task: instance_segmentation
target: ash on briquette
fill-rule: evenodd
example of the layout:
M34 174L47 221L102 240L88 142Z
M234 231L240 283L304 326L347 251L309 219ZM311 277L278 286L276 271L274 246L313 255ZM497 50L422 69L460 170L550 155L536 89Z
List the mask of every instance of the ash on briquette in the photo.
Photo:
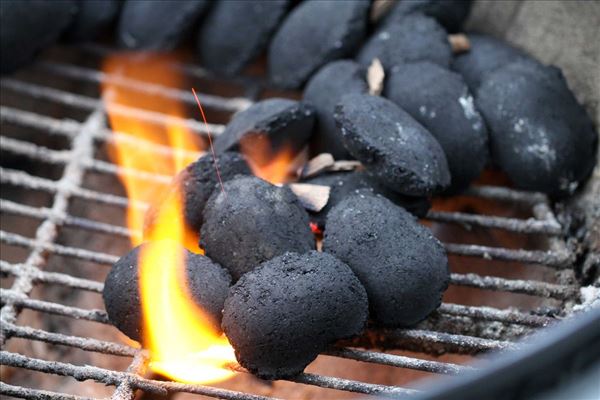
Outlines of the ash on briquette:
M148 1L126 0L123 5L121 15L117 29L117 39L120 46L130 49L153 51L167 51L174 50L185 38L191 31L202 15L212 3L208 0L185 0L181 1L161 0Z
M401 69L392 73L386 81L384 94L426 128L438 141L444 150L451 175L451 185L447 192L456 193L466 189L472 181L480 175L488 159L488 136L485 123L474 103L474 99L460 75L430 62L405 64Z
M387 327L398 327L411 326L422 320L440 305L442 296L448 285L449 279L448 259L444 247L431 233L427 228L419 224L414 216L381 196L360 194L348 197L335 206L328 215L323 242L323 250L332 254L350 266L365 288L369 297L370 317L376 325Z
M451 49L445 29L433 19L420 14L411 14L397 20L392 21L378 29L363 46L357 56L357 61L364 66L369 66L374 59L378 57L386 72L401 68L402 64L409 62L430 61L445 67L449 67L452 56Z
M444 151L432 134L408 114L391 101L378 96L351 94L343 97L341 101L336 107L335 116L336 122L341 130L345 146L351 154L365 165L367 172L391 190L401 194L412 196L424 196L439 192L448 187L450 183L450 175Z
M257 102L245 110L235 114L223 132L214 140L214 146L217 153L229 150L238 150L242 144L252 147L254 140L258 140L258 136L266 137L273 152L288 146L295 151L301 150L306 144L311 134L315 118L314 107L297 101L280 98L273 98Z
M271 42L268 55L268 66L270 79L275 85L290 89L298 88L320 67L331 61L350 56L358 49L366 34L368 15L370 4L368 0L343 1L331 0L321 0L319 1L307 1L296 6L284 21Z
M357 171L355 172L348 172L326 173L305 181L306 183L329 186L331 188L328 203L318 214L313 212L309 213L311 221L315 222L321 227L325 227L327 215L333 207L347 197L354 194L361 193L369 193L380 194L407 210L418 217L424 217L431 206L428 199L424 197L419 197L405 196L394 192L379 183L363 171Z
M556 197L572 194L584 179L589 176L595 164L598 135L589 116L570 90L564 77L558 68L545 66L535 63L518 61L501 68L486 77L477 91L476 102L484 117L490 130L491 153L493 162L503 170L517 187L525 190L540 191Z
M247 0L245 1L221 1L214 4L206 17L198 34L197 48L202 64L215 73L227 75L233 75L237 74L265 50L275 30L290 7L291 0Z
M335 159L342 160L352 158L343 145L340 131L336 126L333 115L335 106L340 100L342 96L351 93L368 93L368 86L366 80L366 69L355 62L350 60L342 60L332 62L324 66L308 81L302 98L316 109L316 128L311 140L311 153L315 155L325 152L332 154Z
M139 342L143 341L143 315L139 285L139 266L140 252L149 244L142 244L123 256L114 264L105 281L103 292L103 299L107 313L112 324L130 338ZM231 283L231 277L226 270L203 255L195 254L188 251L181 247L181 251L185 253L186 271L187 282L180 282L187 287L197 305L201 307L209 318L208 324L219 331L223 305ZM164 268L174 268L174 265L165 265Z
M536 61L520 50L503 41L487 35L471 33L468 37L470 44L470 50L457 55L453 61L452 68L462 75L465 81L471 90L475 92L485 77L490 73L503 66L519 60L523 61L528 60L535 63Z
M0 74L10 73L32 61L39 51L55 43L72 22L78 7L76 1L45 2L26 0L18 1L0 1Z
M157 202L152 204L146 213L144 223L144 232L146 236L154 224L161 206L178 190L182 190L184 198L184 220L187 226L194 232L199 232L202 224L202 214L209 198L215 189L220 191L220 186L214 160L211 154L207 153L194 162L190 164L175 177L169 188ZM222 181L227 181L239 175L250 175L251 171L243 156L235 152L225 152L217 156L217 163L220 177Z
M222 327L235 351L238 362L255 375L267 379L280 379L298 374L332 342L359 334L364 328L368 312L367 295L364 288L349 267L330 254L313 251L303 254L287 253L264 263L258 268L242 277L231 289L224 308Z
M228 269L235 282L244 274L254 269L261 263L289 251L302 253L315 248L315 240L309 225L309 216L289 188L276 186L255 177L240 177L224 183L224 191L215 191L209 200L204 211L204 223L201 230L200 244L205 250L207 255Z

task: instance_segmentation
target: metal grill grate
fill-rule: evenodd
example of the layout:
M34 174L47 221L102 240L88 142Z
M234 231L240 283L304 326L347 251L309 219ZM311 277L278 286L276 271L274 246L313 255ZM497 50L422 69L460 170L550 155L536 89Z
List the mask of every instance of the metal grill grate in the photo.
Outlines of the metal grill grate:
M265 397L218 388L161 381L144 377L147 357L144 351L122 344L89 337L83 337L36 328L18 323L21 310L109 324L104 310L84 308L32 296L34 286L58 285L79 291L102 292L102 281L78 277L79 273L54 272L46 269L50 257L59 256L81 270L90 268L87 264L110 266L118 257L108 252L79 247L59 239L63 230L110 236L115 240L139 234L119 225L88 217L77 216L72 211L72 202L82 199L88 207L105 206L122 211L128 204L127 198L106 189L118 187L116 176L121 173L160 183L169 183L169 177L121 168L97 155L99 148L116 139L135 141L153 154L170 155L170 148L141 141L121 132L113 132L107 127L102 101L93 95L83 94L79 87L94 86L107 79L145 96L167 96L192 104L194 99L187 90L152 85L103 73L94 68L81 65L106 55L110 50L94 47L66 51L82 55L86 62L68 63L52 60L52 55L16 78L3 78L0 83L3 94L0 118L2 125L1 150L12 157L62 169L61 177L55 179L4 166L0 167L0 183L31 196L46 192L53 199L48 206L29 205L2 195L0 211L16 220L39 221L33 237L17 233L6 223L0 233L0 242L7 248L19 247L28 250L23 261L8 261L2 256L0 273L13 279L11 286L1 289L1 365L83 380L90 380L116 387L112 398L133 398L137 390L159 394L185 392L227 399L256 399ZM432 210L426 219L436 225L456 225L460 227L503 231L516 237L534 237L542 242L540 249L529 250L467 243L445 243L448 252L464 267L474 260L509 262L525 266L535 264L557 272L551 281L530 279L526 273L522 279L483 275L473 272L451 274L451 286L479 289L489 294L500 293L524 294L538 298L540 305L551 304L567 315L566 304L577 297L579 289L572 277L574 255L562 237L562 231L544 195L517 191L502 187L475 186L464 196L501 203L506 211L518 206L529 210L531 216L519 218ZM358 348L382 346L428 353L478 354L489 350L511 350L519 347L515 339L553 322L550 316L510 308L444 303L434 315L414 329L373 331L344 347L338 346L326 352L328 356L440 374L457 374L473 367ZM128 369L120 371L94 366L46 360L5 350L12 337L133 359ZM411 394L415 389L370 383L319 374L304 373L291 380L297 383L366 394ZM235 80L243 97L224 97L204 93L200 98L206 108L230 113L245 108L261 95L264 88L259 79ZM81 398L76 396L2 383L0 393L17 397L48 398ZM168 117L158 112L122 106L117 111L125 115L160 124ZM83 119L49 116L37 109L49 104L65 113L87 113ZM203 70L190 65L172 65L194 79L211 79ZM205 126L192 119L180 119L179 123L202 136ZM111 185L88 185L85 178L90 172L108 179ZM56 149L46 143L50 136L65 141L67 145ZM223 125L212 124L212 134L223 131ZM57 82L65 82L69 90L55 88ZM12 129L32 134L21 135L11 134Z

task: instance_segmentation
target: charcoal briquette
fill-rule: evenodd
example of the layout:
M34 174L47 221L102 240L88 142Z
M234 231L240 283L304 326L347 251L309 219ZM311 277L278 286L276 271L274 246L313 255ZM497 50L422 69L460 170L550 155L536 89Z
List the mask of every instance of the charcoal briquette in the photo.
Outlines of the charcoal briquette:
M448 285L449 279L448 261L444 247L431 233L427 228L419 224L413 215L380 196L360 194L345 198L331 210L328 216L323 241L323 250L332 254L347 264L355 273L367 291L371 320L377 325L387 327L404 327L413 325L422 320L440 305L442 296Z
M197 49L203 65L216 73L227 75L234 75L239 73L252 61L265 50L275 30L290 7L291 0L240 0L236 1L218 1L209 12L203 23L198 35Z
M457 55L452 64L452 68L463 76L464 80L474 93L486 75L493 72L497 69L512 62L529 60L531 62L536 62L522 51L505 42L490 36L482 34L470 33L468 36L470 47L469 51L464 52Z
M123 5L117 31L118 41L122 47L130 49L152 51L169 51L175 49L191 32L195 24L212 3L208 0L126 0Z
M166 200L176 193L182 190L184 201L184 220L188 228L194 232L199 232L202 224L202 214L209 198L215 189L220 190L219 178L223 181L227 181L239 175L247 175L251 174L250 168L241 154L234 152L225 152L217 156L216 164L210 153L204 155L181 171L173 180L169 188L148 210L145 216L144 227L145 235L153 227L159 211ZM216 167L215 163L218 167L218 175Z
M419 197L405 196L392 191L379 183L363 171L358 171L354 172L348 172L326 173L307 180L306 183L328 186L331 188L329 198L327 204L321 211L309 213L311 220L316 223L321 227L325 227L327 216L331 209L347 197L359 193L365 193L380 194L418 217L424 217L427 213L430 207L430 201L425 197Z
M427 16L434 18L439 23L449 32L453 33L461 31L462 27L470 12L472 5L472 0L404 0L398 2L393 8L383 22L388 23L396 19L400 19L406 15L414 13L422 13Z
M1 0L0 5L0 73L5 74L13 72L17 69L24 66L34 59L38 52L55 43L71 23L77 11L77 2L70 0L44 1L40 0Z
M488 125L490 132L491 153L493 162L505 172L516 186L521 189L543 192L556 197L572 194L590 174L595 164L598 135L588 114L570 90L562 73L558 68L534 63L517 61L496 70L485 78L477 91L476 102Z
M261 263L289 251L302 253L315 248L315 240L310 228L308 214L288 187L278 187L256 177L240 177L224 183L224 191L215 191L208 201L204 211L204 222L202 226L200 243L209 257L227 268L235 280L239 279L243 274L255 268Z
M385 96L394 102L425 127L438 141L444 150L451 176L451 185L448 191L455 193L467 188L471 182L479 176L488 159L488 145L487 130L482 117L475 106L473 97L460 75L430 62L420 62L405 65L397 71L392 72L385 84Z
M408 114L391 101L378 96L351 94L343 97L341 101L336 107L335 116L336 122L341 130L345 146L351 154L365 165L367 172L392 191L409 196L424 196L439 192L448 187L450 183L450 175L443 149L431 133Z
M130 338L139 342L143 341L143 315L140 291L139 263L141 256L150 244L141 244L119 259L112 267L105 281L103 292L103 299L109 319L113 325ZM208 319L206 323L218 332L220 328L223 305L228 294L231 278L226 270L205 256L192 253L181 247L180 251L185 255L185 270L186 282L181 282L182 289L190 293L196 304L201 307ZM164 268L176 268L176 265L169 265L169 260L165 260Z
M66 40L73 42L80 42L93 40L101 33L111 26L118 16L122 3L120 0L82 0L78 2L78 10L71 25L68 29L65 35Z
M408 15L384 25L375 32L363 46L357 56L357 61L364 66L369 66L375 58L379 59L386 72L401 68L402 64L409 62L430 61L445 67L449 67L451 61L452 53L446 32L443 27L432 18L417 13Z
M238 362L255 375L267 379L280 379L298 374L330 344L336 340L359 334L364 328L368 312L367 295L360 282L347 265L329 254L312 251L304 254L288 253L261 264L257 269L244 275L231 289L224 308L222 327L234 349Z
M214 148L217 153L229 150L238 150L242 146L253 147L255 141L266 138L271 151L275 153L283 148L299 151L305 146L312 132L315 118L315 113L312 106L294 100L279 98L273 98L257 102L247 109L235 114L223 132L214 140ZM247 152L248 157L252 156Z
M326 152L332 154L335 159L341 160L350 159L350 155L343 145L340 131L336 126L333 114L335 106L340 100L343 95L351 93L368 93L368 86L366 82L366 69L351 60L338 60L330 63L321 68L308 82L304 91L303 100L312 105L316 111L316 128L311 139L311 153L315 155Z
M360 45L366 33L368 13L371 3L367 0L307 0L296 6L284 21L271 42L268 55L268 65L270 80L277 86L292 89L300 87L318 68L331 61L353 55Z

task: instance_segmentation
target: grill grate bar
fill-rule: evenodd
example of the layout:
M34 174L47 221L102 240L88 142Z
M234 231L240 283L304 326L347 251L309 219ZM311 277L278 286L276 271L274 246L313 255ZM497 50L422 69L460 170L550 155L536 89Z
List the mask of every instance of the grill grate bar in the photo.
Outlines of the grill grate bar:
M452 212L429 211L426 219L438 222L455 223L468 227L476 226L501 229L519 233L557 235L561 234L561 227L556 221L531 218L524 220L519 219ZM32 159L57 164L67 163L72 152L55 150L10 138L1 138L0 143L0 148ZM171 180L170 176L151 173L134 169L121 167L113 163L92 159L81 160L88 170L116 175L127 175L161 184L168 184Z
M427 219L438 222L453 223L460 224L468 228L473 226L502 229L518 233L552 235L560 235L562 232L560 224L553 221L549 221L532 218L524 220L515 218L495 217L457 212L429 211L427 215Z
M542 297L549 297L562 300L571 298L576 294L578 290L576 286L562 285L530 280L508 279L490 276L482 276L477 274L471 273L464 274L452 273L450 277L450 283L456 285L467 286L482 289L502 291L532 295Z
M103 289L103 283L87 279L79 278L66 274L33 269L28 269L26 265L22 264L11 264L3 260L0 260L0 271L15 276L19 276L25 274L29 274L36 283L40 282L53 284L57 284L70 287L75 289L79 289L94 292L101 293Z
M468 244L445 243L446 250L451 254L474 257L481 257L492 260L509 261L538 264L561 269L572 267L574 260L574 254L564 249L542 251L534 250L511 249ZM0 168L0 181L27 188L55 192L58 185L55 181L37 177L16 170ZM126 207L130 202L127 198L103 193L77 187L73 187L71 191L73 196L108 204ZM144 208L147 204L136 201L137 206Z
M29 238L16 234L4 231L0 231L0 242L12 245L33 249L38 248L44 251L63 256L69 256L83 260L106 265L111 265L115 263L119 257L112 255L102 253L73 247L60 245L49 242L39 242L34 239Z
M273 399L269 397L259 396L199 385L185 384L159 381L143 378L136 374L128 372L119 372L92 366L77 366L69 363L50 361L24 356L19 354L2 351L0 355L0 363L10 366L65 376L72 376L79 380L92 379L115 387L128 379L133 387L152 393L164 395L169 391L194 393L212 397L237 400L242 399L246 400ZM365 383L347 379L323 376L314 374L303 373L289 380L295 382L326 388L349 391L363 394L404 395L417 393L416 390L394 386L388 386ZM246 372L244 369L233 367L240 372Z
M467 274L462 274L452 273L450 283L455 285L466 286L484 289L519 293L543 297L550 297L558 299L565 299L571 297L577 292L577 288L574 286L555 284L545 282L528 280L518 280L508 279L490 276L483 276L471 273ZM119 257L68 246L54 245L48 245L45 249L50 252L58 255L74 257L88 261L96 262L107 265L112 265ZM32 247L35 242L31 239L17 234L0 231L0 241L9 244L26 247Z
M397 329L399 330L387 331L394 340L408 339L412 340L416 340L423 343L443 344L473 351L484 351L510 349L516 346L514 343L506 341L489 339L466 335L450 334L434 331L419 329ZM61 305L56 303L27 298L7 289L0 289L0 294L10 300L16 305L33 310L45 313L88 320L89 321L110 324L107 316L104 311L95 309L88 310L70 306Z
M9 289L0 289L0 295L5 298L11 301L14 305L36 311L78 319L82 319L105 324L111 324L105 312L101 310L94 309L88 310L84 309L41 300L31 299Z
M55 333L28 327L17 326L9 323L4 329L12 336L22 338L41 341L53 344L64 345L77 348L84 350L119 356L128 356L133 357L139 350L132 347L110 342L98 340L86 337L80 337Z
M55 62L49 62L47 61L36 64L42 69L57 75L99 84L109 84L121 87L138 92L145 95L155 96L159 96L175 100L189 104L195 105L195 100L191 92L184 90L169 87L112 74L102 72L92 69L86 68ZM251 105L252 101L246 98L236 97L227 98L205 94L199 94L199 98L201 102L205 107L234 112L245 109Z
M434 373L443 374L455 374L474 369L473 367L460 365L457 364L432 361L409 357L350 348L332 348L322 354L361 361L417 370Z
M543 327L554 321L554 319L546 317L526 314L516 311L495 309L497 308L478 306L478 307L447 303L442 303L438 311L439 313L457 316L463 316L492 321L497 321L510 324L517 324L535 327Z
M64 226L70 226L84 229L128 238L133 237L141 237L141 232L137 231L133 231L127 228L115 225L104 223L89 219L73 216L66 214L61 214L60 216ZM9 200L4 200L0 199L0 211L5 213L39 219L51 218L51 213L49 209L44 207L37 208L13 202Z
M0 121L4 121L38 130L41 134L57 135L72 139L78 134L83 125L77 121L69 119L57 119L34 113L0 105ZM151 152L159 155L171 157L175 155L182 155L192 159L198 157L204 153L191 151L173 149L169 147L151 142L126 133L114 131L106 128L102 128L92 133L93 139L104 141L108 143L114 143L118 141L128 142L137 146L143 146L145 151Z
M47 391L45 390L33 389L17 386L10 385L0 381L0 393L6 395L14 397L35 400L48 400L52 399L61 400L87 400L92 398Z

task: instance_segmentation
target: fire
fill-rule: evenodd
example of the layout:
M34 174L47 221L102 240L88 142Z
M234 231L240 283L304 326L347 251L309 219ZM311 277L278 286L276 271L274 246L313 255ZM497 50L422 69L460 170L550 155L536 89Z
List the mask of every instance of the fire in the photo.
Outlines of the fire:
M192 383L207 383L227 379L235 373L226 366L236 362L233 350L226 338L212 329L203 312L191 299L185 280L185 257L181 245L186 237L183 219L182 192L176 187L173 192L162 205L155 222L148 235L149 242L140 255L140 288L144 317L144 347L150 350L151 358L150 365L151 369L177 381ZM146 96L129 89L118 80L105 80L102 85L102 93L113 130L135 137L139 140L171 147L173 156L166 157L147 152L147 147L115 137L109 153L114 162L124 169L120 176L131 204L127 211L127 223L132 232L142 232L145 211L134 205L140 202L149 203L165 190L164 184L143 179L126 171L131 170L146 171L172 177L195 158L189 155L201 150L198 139L180 123L180 118L185 115L182 105L166 97ZM170 87L181 87L183 82L169 67L170 60L162 56L139 56L126 54L111 57L105 61L104 71L125 78L129 78ZM124 106L148 109L169 115L162 124L141 121L136 114L132 116L122 110ZM141 237L132 236L132 245L140 244Z
M244 155L248 161L254 175L274 184L279 184L289 182L292 175L304 162L306 157L302 153L296 154L292 146L284 144L275 149L273 144L268 140L267 136L260 134L250 135L247 139L240 141L240 150Z

